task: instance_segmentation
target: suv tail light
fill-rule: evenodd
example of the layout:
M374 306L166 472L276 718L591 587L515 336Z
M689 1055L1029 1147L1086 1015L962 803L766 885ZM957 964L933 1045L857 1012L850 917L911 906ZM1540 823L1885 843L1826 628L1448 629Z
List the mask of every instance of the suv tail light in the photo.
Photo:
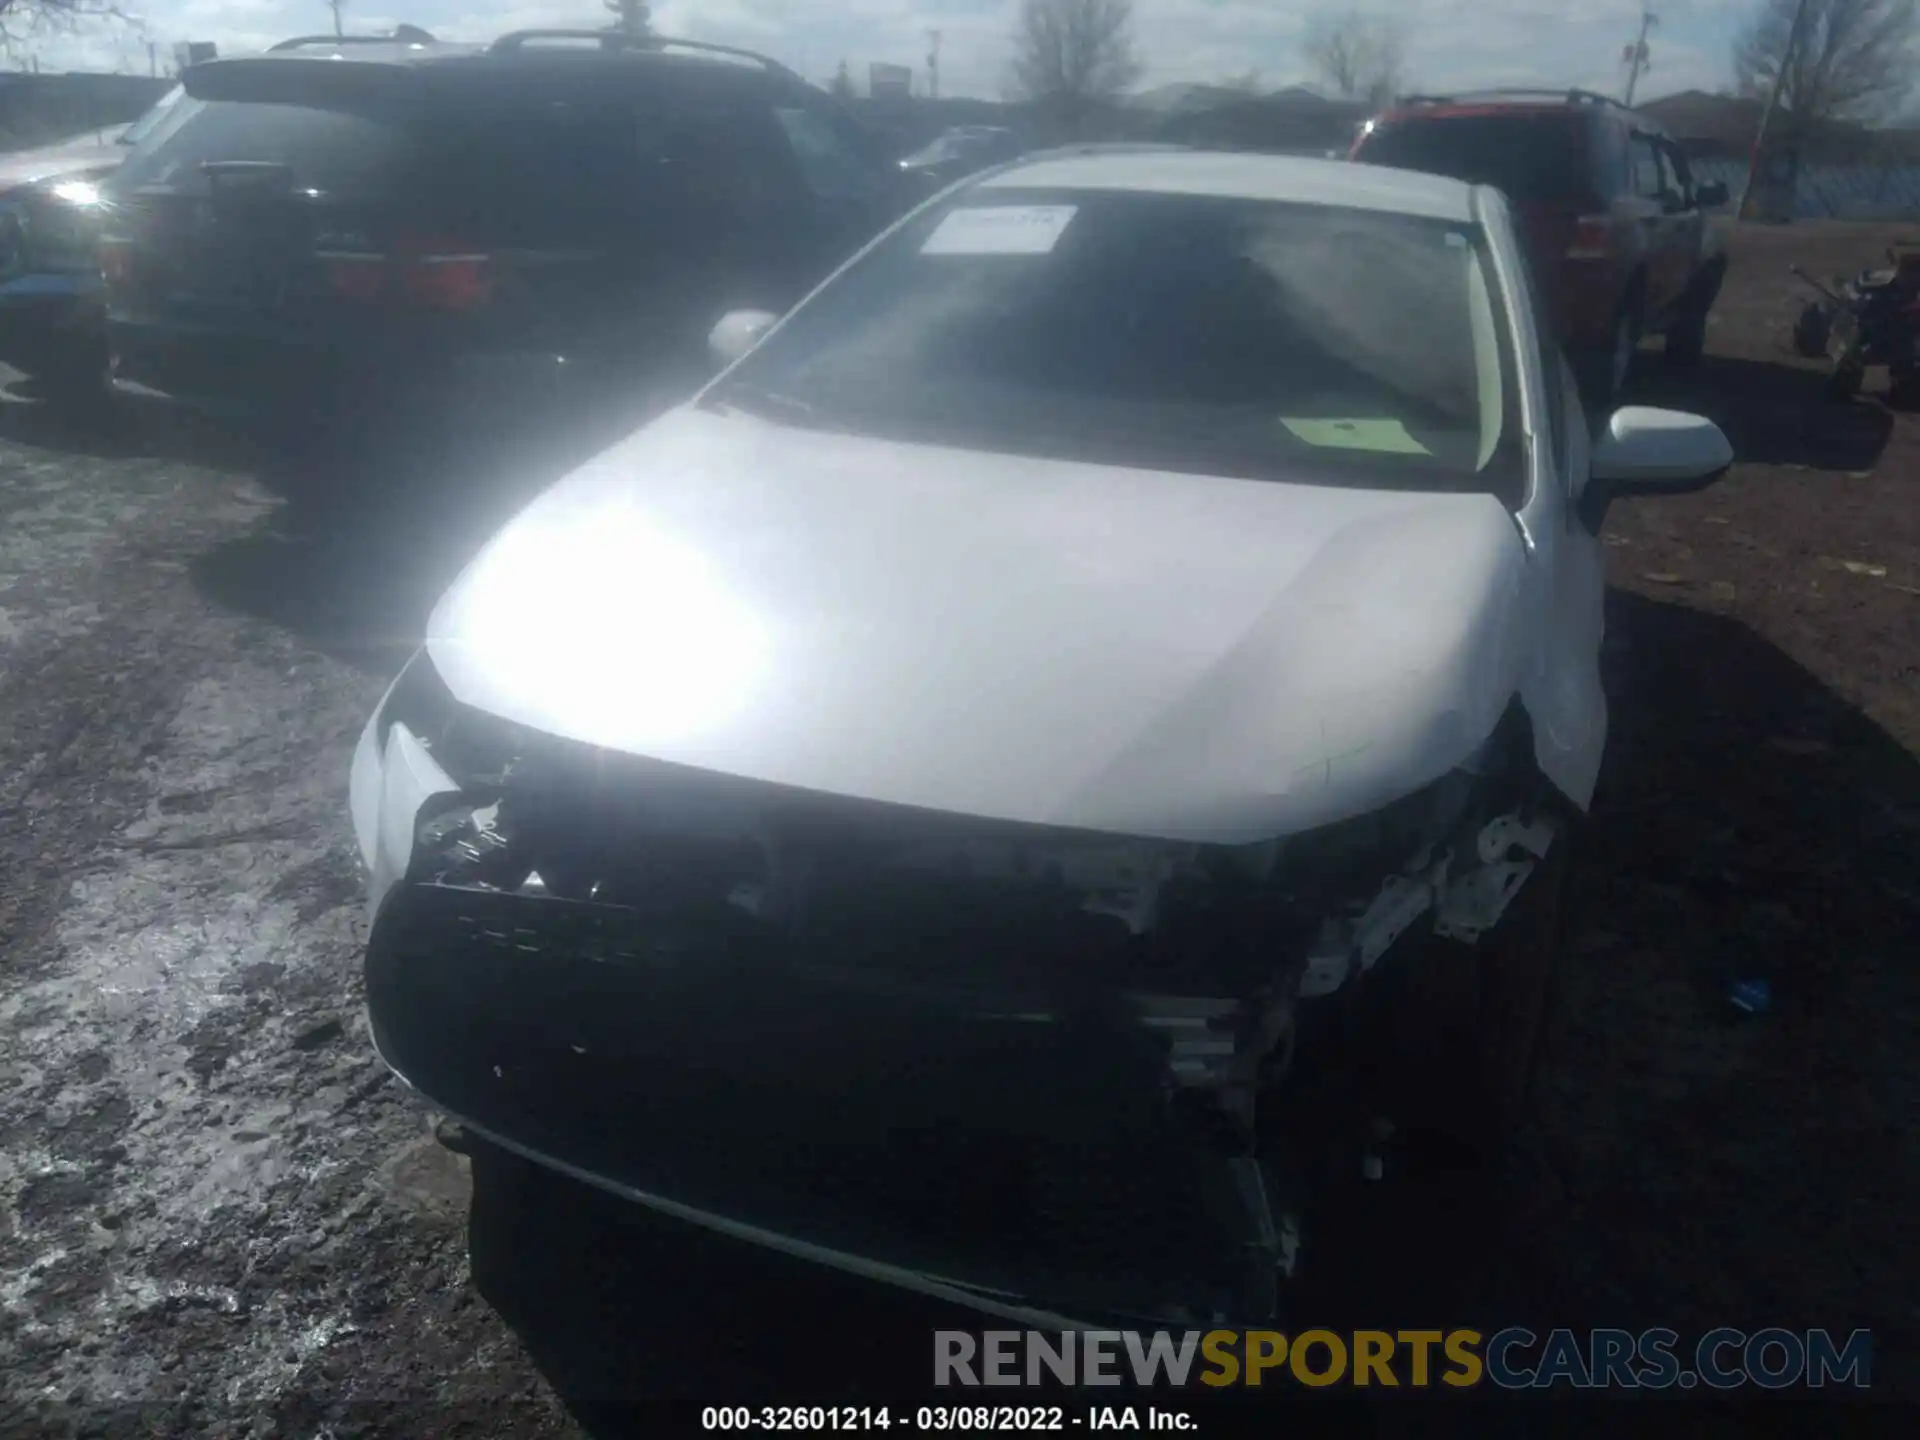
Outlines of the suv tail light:
M1611 217L1604 215L1580 216L1575 222L1574 232L1566 253L1570 260L1602 260L1610 258L1612 253Z
M490 256L457 239L439 233L403 232L393 246L402 292L413 303L430 309L465 311L480 308L491 299L493 287L492 263Z
M329 287L338 295L353 300L372 300L378 298L385 288L387 263L385 255L373 253L336 252L319 255Z
M318 254L330 290L344 298L359 301L392 299L426 308L447 311L468 311L483 307L491 300L496 279L491 256L447 237L406 233L398 237L389 253L336 251Z

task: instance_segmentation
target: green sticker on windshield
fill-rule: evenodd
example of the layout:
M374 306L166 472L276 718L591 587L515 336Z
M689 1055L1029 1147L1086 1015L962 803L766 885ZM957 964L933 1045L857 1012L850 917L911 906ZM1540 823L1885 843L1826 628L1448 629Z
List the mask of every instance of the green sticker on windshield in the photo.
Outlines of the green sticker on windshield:
M1316 447L1411 455L1431 455L1431 451L1411 435L1400 420L1393 418L1332 419L1281 417L1280 423L1299 440Z

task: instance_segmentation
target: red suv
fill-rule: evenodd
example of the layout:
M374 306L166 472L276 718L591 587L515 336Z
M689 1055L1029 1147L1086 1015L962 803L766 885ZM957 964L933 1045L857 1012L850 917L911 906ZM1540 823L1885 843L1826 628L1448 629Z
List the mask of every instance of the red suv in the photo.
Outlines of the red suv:
M1595 404L1610 403L1623 382L1642 336L1662 333L1668 356L1684 364L1699 359L1708 317L1724 276L1726 260L1719 235L1704 213L1728 202L1724 184L1694 184L1685 155L1673 138L1652 120L1604 96L1584 91L1500 91L1444 97L1411 97L1366 123L1351 150L1351 160L1445 175L1503 190L1527 239L1543 298Z

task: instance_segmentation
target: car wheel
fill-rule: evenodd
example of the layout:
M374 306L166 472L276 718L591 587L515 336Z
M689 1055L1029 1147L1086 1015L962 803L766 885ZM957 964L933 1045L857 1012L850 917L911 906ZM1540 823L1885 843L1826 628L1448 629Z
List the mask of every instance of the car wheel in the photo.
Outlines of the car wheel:
M1642 332L1641 311L1637 293L1623 303L1605 340L1589 344L1575 357L1574 368L1589 417L1597 427L1613 408L1629 374Z
M1680 366L1692 366L1700 361L1704 353L1708 320L1721 283L1721 270L1716 266L1712 272L1699 278L1692 291L1684 300L1665 338L1664 355L1670 363Z
M472 1190L468 1222L469 1263L474 1286L484 1300L511 1324L526 1313L536 1294L537 1266L529 1240L537 1237L541 1197L549 1187L548 1172L521 1157L474 1138L465 1144L471 1164Z
M1612 330L1608 353L1607 396L1609 403L1623 391L1632 369L1643 331L1643 320L1638 297L1633 297L1622 308Z
M1382 1092L1382 1107L1402 1132L1477 1162L1498 1161L1531 1111L1562 939L1570 841L1564 834L1527 880L1498 925L1474 946L1434 937L1409 959L1385 1013L1390 1030L1383 1037L1393 1072Z
M66 416L91 422L105 422L113 413L112 394L104 372L75 368L60 368L43 373L35 378L48 407Z
M90 337L64 341L34 369L31 379L48 406L71 416L90 419L105 418L110 410L111 389L104 341Z
M1851 401L1858 393L1864 380L1864 366L1854 360L1842 359L1836 362L1825 384L1825 398L1837 402Z
M1802 357L1815 359L1827 356L1833 327L1831 316L1825 306L1818 302L1808 302L1797 317L1793 329L1793 342L1796 353Z

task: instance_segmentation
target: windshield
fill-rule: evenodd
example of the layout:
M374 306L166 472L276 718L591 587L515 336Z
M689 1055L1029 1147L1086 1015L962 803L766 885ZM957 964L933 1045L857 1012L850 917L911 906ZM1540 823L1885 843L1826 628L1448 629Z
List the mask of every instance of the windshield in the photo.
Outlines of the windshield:
M1355 156L1365 163L1426 172L1497 188L1517 203L1577 200L1588 183L1582 128L1558 113L1549 115L1494 115L1434 117L1382 127L1365 138Z
M184 86L175 85L139 119L132 124L119 138L118 143L127 146L138 145L158 128L184 94Z
M1490 264L1477 226L1371 212L1210 197L1081 191L1053 193L993 188L914 217L800 309L706 395L705 404L750 409L772 418L925 443L1223 475L1394 487L1483 490L1518 504L1525 478L1511 365Z

